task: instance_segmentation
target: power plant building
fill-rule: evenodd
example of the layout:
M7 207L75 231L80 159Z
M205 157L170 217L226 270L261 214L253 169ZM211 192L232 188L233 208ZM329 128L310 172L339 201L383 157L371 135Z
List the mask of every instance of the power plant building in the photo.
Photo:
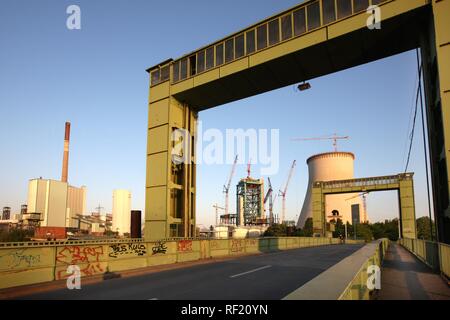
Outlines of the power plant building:
M299 219L297 223L297 227L303 228L307 219L312 217L312 187L314 182L321 181L326 181L354 179L354 161L355 157L353 153L347 152L338 152L336 151L314 155L307 159L309 177L308 188ZM359 222L367 221L367 214L365 206L361 198L358 193L344 193L346 194L327 195L325 198L325 212L328 221L338 217L344 222L348 222L353 224L355 219Z
M10 220L11 216L11 208L9 207L3 207L2 213L1 220Z
M40 226L63 227L70 227L74 228L78 227L77 215L81 215L85 213L86 203L86 187L77 188L69 185L65 182L47 179L33 179L29 181L28 192L28 202L27 213L33 213L40 214Z
M65 122L65 128L63 158L61 180L41 179L33 179L29 181L28 192L28 200L27 207L23 206L22 211L26 212L28 217L34 220L39 216L39 225L44 227L58 227L79 228L79 223L77 216L86 214L86 186L80 188L72 186L68 184L68 168L69 154L70 132L70 122Z
M237 193L236 197L237 201L237 225L241 226L257 224L261 223L265 219L264 206L264 179L254 179L250 177L244 178L246 179L241 179L237 186Z
M121 235L128 234L130 233L131 213L131 193L127 190L114 190L113 193L112 226L112 231L117 232Z

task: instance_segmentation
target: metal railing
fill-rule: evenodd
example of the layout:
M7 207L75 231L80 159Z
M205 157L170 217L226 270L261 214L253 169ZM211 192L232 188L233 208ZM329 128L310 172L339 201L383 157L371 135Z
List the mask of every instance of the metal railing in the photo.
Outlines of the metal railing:
M439 243L439 251L440 269L441 273L446 276L447 279L450 279L450 245Z
M450 278L450 246L446 244L424 240L418 239L411 239L405 238L399 240L399 243L423 262L435 271L439 271L448 278Z
M360 178L343 180L331 181L319 181L315 182L315 186L322 186L322 188L332 189L333 188L340 188L363 187L371 187L381 185L387 185L398 184L400 180L407 179L411 179L414 173L407 173L405 174L394 175L386 176L373 177L365 178Z
M73 245L96 244L103 244L126 243L136 243L145 242L145 240L141 238L139 239L118 239L110 238L112 239L88 240L73 240L39 241L17 242L0 242L0 248L23 248L38 247L66 245Z

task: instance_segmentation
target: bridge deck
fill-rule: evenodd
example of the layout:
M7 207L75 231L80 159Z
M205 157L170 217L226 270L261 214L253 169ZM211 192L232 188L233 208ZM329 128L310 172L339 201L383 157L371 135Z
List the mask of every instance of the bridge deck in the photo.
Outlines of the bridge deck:
M226 300L234 299L241 300L255 299L253 300L280 299L348 256L362 247L360 244L354 245L347 244L288 250L259 255L243 257L226 261L148 274L127 278L114 279L84 286L82 280L82 290L63 289L19 297L21 299L86 299L90 300L101 299L127 299L146 300L150 299L167 300L207 300L211 299Z
M450 300L450 288L439 275L434 272L405 249L399 245L392 243L389 248L383 264L381 274L382 274L381 289L377 299L381 300Z

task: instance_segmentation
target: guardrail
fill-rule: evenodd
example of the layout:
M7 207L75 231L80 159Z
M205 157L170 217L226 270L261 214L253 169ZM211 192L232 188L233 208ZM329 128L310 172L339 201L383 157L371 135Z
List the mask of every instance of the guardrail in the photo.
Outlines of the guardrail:
M376 266L380 268L389 244L389 239L379 239L368 244L350 256L344 259L284 298L284 300L366 300L370 298L370 294L374 289L367 287L369 277L377 270L372 270L371 266Z
M446 244L424 240L416 239L411 239L405 238L399 240L399 244L404 247L413 254L420 260L426 264L431 268L436 271L440 271L446 278L450 278L450 246Z
M339 300L366 300L370 299L370 292L374 290L374 289L368 287L367 285L369 273L369 267L375 265L381 269L381 265L386 253L389 243L389 239L381 239L373 243L375 249L369 248L368 252L368 256L366 260L362 265L357 274L338 299Z
M71 245L98 244L121 243L129 243L144 242L145 240L140 238L138 239L118 239L110 238L112 239L88 240L65 240L43 241L39 241L17 242L0 242L0 249L5 248L15 248L19 247L23 248L38 247L42 247L60 245Z
M15 243L15 245L0 247L0 289L64 279L68 278L71 274L67 273L68 267L72 265L78 266L82 277L98 275L113 272L143 268L151 266L206 259L217 257L232 256L316 246L336 244L340 243L340 239L320 238L282 237L284 238L224 239L194 239L147 241L137 241L124 239L107 241L62 241L46 242L40 246L33 243Z
M450 246L446 244L440 243L439 244L439 250L440 266L440 270L442 274L446 276L447 279L450 279Z

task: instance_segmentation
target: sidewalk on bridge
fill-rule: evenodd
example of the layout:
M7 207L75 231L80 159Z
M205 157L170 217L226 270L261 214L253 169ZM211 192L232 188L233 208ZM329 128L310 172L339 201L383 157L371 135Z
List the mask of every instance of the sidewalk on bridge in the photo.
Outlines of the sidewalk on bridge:
M450 286L442 279L440 275L432 271L430 268L401 246L395 243L391 242L386 256L382 265L381 278L381 287L377 299L380 300L450 300Z

